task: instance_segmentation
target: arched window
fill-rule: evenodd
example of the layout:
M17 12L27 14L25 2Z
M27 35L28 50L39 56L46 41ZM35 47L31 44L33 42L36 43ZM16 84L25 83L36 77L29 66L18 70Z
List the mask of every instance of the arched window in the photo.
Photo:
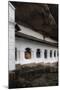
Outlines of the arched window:
M36 56L38 58L40 58L41 54L41 53L40 49L37 49Z
M44 53L44 58L47 58L47 50L45 48Z
M30 48L26 48L25 51L25 59L31 59L31 49Z

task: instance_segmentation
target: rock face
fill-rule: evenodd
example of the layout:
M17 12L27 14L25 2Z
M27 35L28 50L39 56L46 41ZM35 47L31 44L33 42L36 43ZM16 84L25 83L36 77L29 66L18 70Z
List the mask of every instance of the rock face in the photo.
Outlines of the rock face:
M22 24L29 27L29 28L33 28L33 30L35 30L40 33L44 34L45 37L45 35L49 36L54 39L57 40L57 36L58 32L57 25L58 20L57 17L58 16L57 13L57 9L54 9L58 6L56 5L54 6L53 4L49 5L45 4L32 3L28 3L16 2L12 2L12 3L16 8L16 22L19 22L17 23ZM56 15L55 17L54 13L55 11ZM55 21L56 19L56 23Z
M43 64L39 65L41 64L33 66L29 65L31 66L27 66L23 65L25 66L20 66L20 67L19 71L18 69L14 71L16 72L15 73L16 79L15 80L11 80L10 78L9 83L9 88L21 88L30 87L34 87L47 86L57 86L58 84L58 65L57 62L54 66L42 65Z

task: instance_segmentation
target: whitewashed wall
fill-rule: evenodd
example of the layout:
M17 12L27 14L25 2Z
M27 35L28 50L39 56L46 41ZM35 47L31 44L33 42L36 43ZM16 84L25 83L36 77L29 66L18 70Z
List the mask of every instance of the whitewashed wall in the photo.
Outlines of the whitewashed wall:
M9 51L9 55L8 60L9 58L8 62L9 66L8 64L9 68L9 72L10 71L15 69L15 8L10 4L12 3L9 3L8 10L9 10L8 15L9 19L8 20L8 26L9 32L8 36L9 34L8 38L9 37L8 41L9 45L8 47Z
M58 51L57 50L57 48L55 47L43 44L42 44L38 42L33 41L22 38L16 38L16 41L15 46L18 50L19 52L20 50L20 53L18 57L21 57L19 58L18 59L15 63L17 64L21 64L34 63L44 62L45 63L52 63L58 61L58 58L53 56L52 58L50 58L49 53L50 49L51 50L53 51L53 55L54 55L54 50ZM26 48L31 48L32 52L32 58L30 59L25 59L25 57L24 53ZM36 51L37 49L41 49L41 58L36 58ZM44 57L44 50L47 49L48 51L48 58L46 60Z

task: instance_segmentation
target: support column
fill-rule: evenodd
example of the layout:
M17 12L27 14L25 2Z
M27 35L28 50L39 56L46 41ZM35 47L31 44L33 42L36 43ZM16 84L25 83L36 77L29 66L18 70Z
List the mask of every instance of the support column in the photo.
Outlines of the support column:
M34 51L31 50L31 59L35 58L34 57Z
M54 50L52 50L52 58L50 59L54 59Z
M44 49L42 49L41 52L41 58L43 62L44 59Z
M57 50L56 48L56 53L55 62L57 62L58 61L57 56Z
M47 58L49 61L50 57L50 50L47 50Z
M33 52L34 52L33 56L34 54L34 60L36 60L36 50L35 48Z

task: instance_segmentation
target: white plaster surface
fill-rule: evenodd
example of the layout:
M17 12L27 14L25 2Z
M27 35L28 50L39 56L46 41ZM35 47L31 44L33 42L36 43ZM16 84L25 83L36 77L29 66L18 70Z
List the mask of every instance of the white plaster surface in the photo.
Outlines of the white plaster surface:
M8 12L9 17L8 24L9 24L8 27L9 31L8 29L9 32L8 37L9 37L8 42L9 43L8 50L9 55L8 60L9 58L8 63L9 72L10 71L15 70L15 25L14 24L15 20L15 16L14 18L15 14L15 9L11 4L10 2L9 5L9 14Z
M35 63L41 63L39 62L50 63L57 62L58 61L58 57L56 57L58 56L54 57L54 50L58 51L57 50L57 48L52 46L47 45L37 42L29 40L22 38L16 38L15 46L20 52L20 59L15 62L17 64L22 64ZM30 59L25 59L25 57L24 53L26 48L30 48L32 51L32 58ZM37 49L41 49L41 58L36 58L36 51ZM44 50L47 49L48 50L48 54L47 52L48 56L46 60L44 57ZM53 56L51 59L49 56L49 51L52 50ZM18 58L18 57L17 56L17 58Z

